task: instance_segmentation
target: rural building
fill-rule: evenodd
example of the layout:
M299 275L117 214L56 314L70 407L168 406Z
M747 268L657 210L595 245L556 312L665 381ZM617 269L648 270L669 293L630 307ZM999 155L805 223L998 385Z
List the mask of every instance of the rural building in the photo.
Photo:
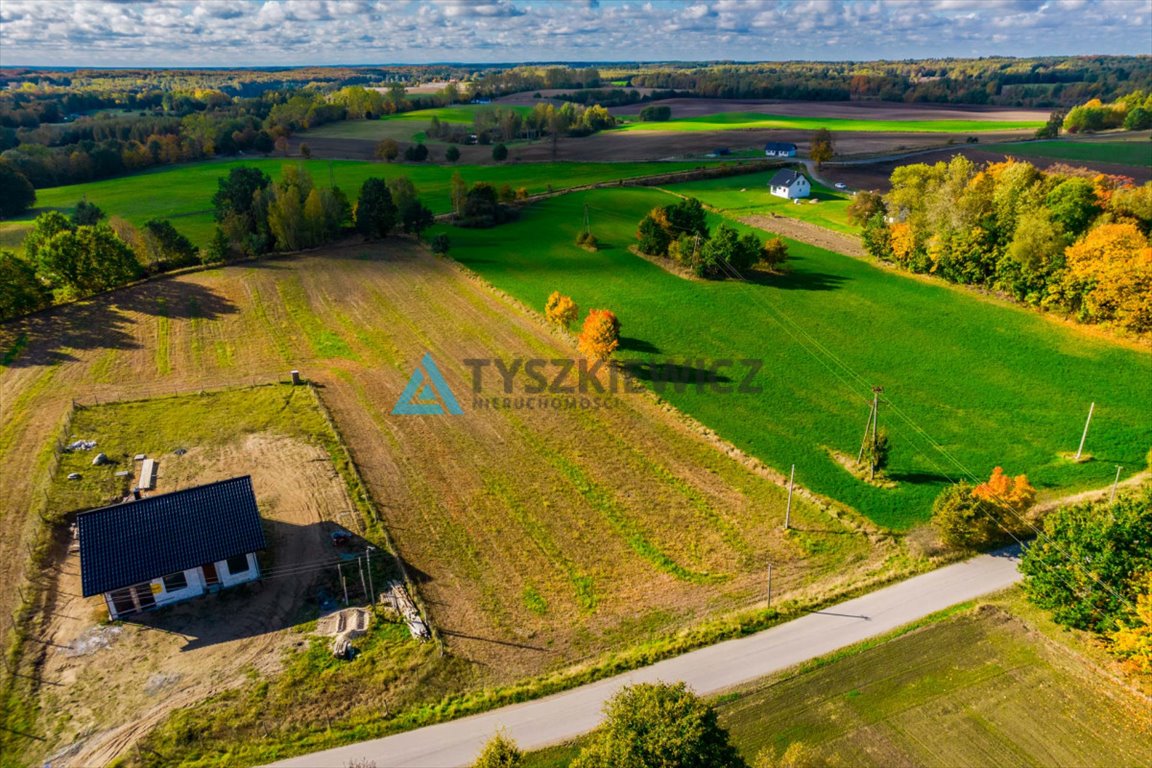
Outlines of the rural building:
M811 191L809 182L805 176L799 172L788 170L781 170L774 175L769 182L770 191L773 195L788 199L807 198Z
M765 145L764 149L766 157L795 157L797 153L797 148L794 143L778 142L770 142Z
M112 619L258 579L260 575L255 553L266 548L265 538L249 475L178 491L125 502L79 514L77 518L83 596L103 595Z

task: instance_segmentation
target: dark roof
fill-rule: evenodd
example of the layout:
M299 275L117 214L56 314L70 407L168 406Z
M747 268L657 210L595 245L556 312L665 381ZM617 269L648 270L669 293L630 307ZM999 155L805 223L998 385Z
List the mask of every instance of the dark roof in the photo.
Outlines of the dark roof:
M193 567L264 549L266 545L250 477L245 476L85 512L77 516L83 593L86 597L144 582Z
M797 147L794 143L780 142L767 142L764 147L765 151L796 151Z
M773 187L778 186L783 186L787 187L792 185L797 179L804 178L802 174L791 170L780 170L770 180L769 185Z

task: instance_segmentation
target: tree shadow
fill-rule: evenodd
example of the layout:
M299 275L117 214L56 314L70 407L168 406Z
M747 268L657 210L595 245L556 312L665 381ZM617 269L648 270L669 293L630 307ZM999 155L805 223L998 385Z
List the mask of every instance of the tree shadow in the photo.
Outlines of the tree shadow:
M647 341L630 337L621 336L619 339L619 350L651 354L659 354L661 350L659 348Z
M12 355L8 367L32 367L79 361L80 352L108 349L130 350L141 348L134 332L136 321L129 313L168 317L174 319L199 319L212 320L238 311L232 302L209 288L193 282L162 279L108 293L70 305L50 309L0 325L0 349Z
M651 362L647 361L625 361L621 365L631 376L649 383L659 392L666 387L683 388L694 386L701 388L717 384L729 384L734 380L720 371L695 365L690 362L680 363L668 361Z
M887 477L894 482L901 483L935 485L945 485L951 482L948 477L936 472L920 472L912 471L908 472L892 471L886 471Z
M760 270L751 270L748 275L748 282L756 284L784 290L827 291L840 289L849 280L841 275L801 270L795 270L784 272L768 272Z

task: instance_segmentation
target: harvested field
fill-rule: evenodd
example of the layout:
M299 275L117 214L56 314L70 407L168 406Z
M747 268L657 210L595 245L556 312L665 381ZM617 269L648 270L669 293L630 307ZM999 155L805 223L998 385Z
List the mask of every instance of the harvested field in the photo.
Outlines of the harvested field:
M729 113L753 112L804 117L843 119L889 120L967 120L981 122L1010 121L1047 121L1049 110L963 105L910 104L873 101L853 101L841 102L729 99L673 98L611 108L610 112L617 115L636 115L643 106L669 106L673 119Z
M868 256L859 237L851 234L836 232L825 227L803 220L772 214L767 215L755 215L743 217L739 220L751 226L830 251L860 258L864 258Z
M1 542L5 583L17 583L52 442L74 396L93 402L285 377L289 367L316 381L380 508L380 512L454 656L478 664L474 682L488 684L563 665L607 648L623 648L716 612L759 601L762 565L770 559L778 565L777 588L783 596L819 593L879 570L898 545L860 534L869 527L849 517L843 522L803 500L793 508L793 532L779 530L786 493L775 476L750 470L647 395L619 395L611 408L519 410L474 406L465 358L562 358L573 354L572 342L459 270L406 241L334 249L321 255L223 268L135 287L2 328L3 347L22 349L0 375L0 395L6 405L0 450L6 468L2 523L12 533ZM429 351L467 410L464 416L395 416L390 413L414 366ZM501 396L500 381L491 367L481 395ZM15 597L10 591L3 595L9 612ZM450 684L471 684L467 675Z

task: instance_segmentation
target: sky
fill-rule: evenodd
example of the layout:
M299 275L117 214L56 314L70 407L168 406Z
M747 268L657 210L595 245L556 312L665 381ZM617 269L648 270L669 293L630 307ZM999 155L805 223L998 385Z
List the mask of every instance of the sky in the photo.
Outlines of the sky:
M1010 55L1152 54L1152 0L650 0L178 0L0 0L0 66L254 66L460 62L739 60L851 60Z

